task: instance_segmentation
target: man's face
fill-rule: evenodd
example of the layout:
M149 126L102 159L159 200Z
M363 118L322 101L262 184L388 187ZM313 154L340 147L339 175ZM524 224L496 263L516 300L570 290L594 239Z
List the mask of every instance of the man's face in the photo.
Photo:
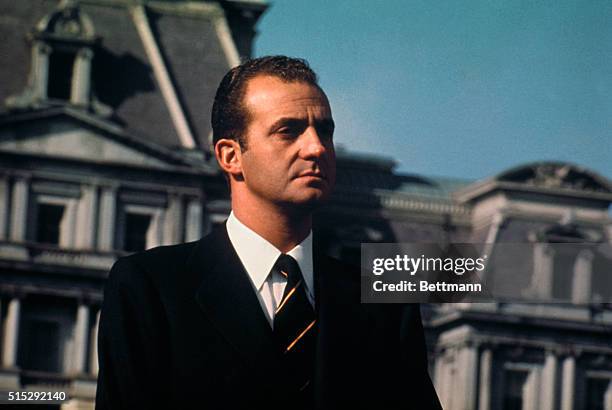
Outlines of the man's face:
M256 196L258 200L279 206L292 208L301 207L311 208L328 197L335 183L335 154L333 142L334 125L328 100L319 88L303 82L293 82L287 83L273 76L259 76L250 80L247 84L244 97L244 107L250 113L246 133L246 150L241 153L241 166L245 187L250 195Z

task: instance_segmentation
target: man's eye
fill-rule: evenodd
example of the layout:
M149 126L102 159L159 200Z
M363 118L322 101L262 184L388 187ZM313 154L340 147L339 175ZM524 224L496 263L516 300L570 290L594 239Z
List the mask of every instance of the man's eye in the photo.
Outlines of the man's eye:
M277 132L279 134L287 136L292 136L297 135L298 131L294 128L288 127L282 127L284 128L280 128Z

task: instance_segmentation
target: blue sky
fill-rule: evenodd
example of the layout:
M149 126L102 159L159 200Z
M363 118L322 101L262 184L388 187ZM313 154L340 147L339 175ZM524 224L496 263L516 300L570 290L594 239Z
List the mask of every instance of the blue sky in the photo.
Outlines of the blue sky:
M329 96L337 126L336 143L354 151L382 154L398 160L400 172L474 179L485 178L520 164L542 160L559 160L577 163L612 179L612 2L600 0L511 0L438 1L420 0L368 0L301 1L275 0L260 22L255 47L255 55L284 54L306 58L319 74L321 83Z

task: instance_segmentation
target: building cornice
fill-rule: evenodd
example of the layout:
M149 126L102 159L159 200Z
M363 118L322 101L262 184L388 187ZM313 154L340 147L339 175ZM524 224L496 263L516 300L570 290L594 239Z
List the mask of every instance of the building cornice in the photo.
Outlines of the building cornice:
M479 182L457 191L453 195L454 199L461 203L468 203L486 194L502 191L531 193L536 194L542 194L547 196L566 197L581 199L600 200L608 202L612 202L612 193L573 189L569 188L557 188L533 186L520 183L504 181L498 181L492 179Z
M345 203L349 203L353 206L360 206L370 208L382 208L387 210L417 212L426 213L430 213L438 215L443 214L449 214L456 217L469 217L471 210L469 206L458 204L440 199L393 191L377 189L371 190L364 190L349 188L337 187L334 196L335 202Z

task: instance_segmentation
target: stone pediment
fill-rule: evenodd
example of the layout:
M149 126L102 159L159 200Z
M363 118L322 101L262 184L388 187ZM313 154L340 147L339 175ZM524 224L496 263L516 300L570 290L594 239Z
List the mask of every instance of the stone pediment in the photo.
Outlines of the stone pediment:
M501 173L492 178L476 182L453 193L453 198L462 203L469 203L497 192L511 193L518 195L525 200L541 201L541 199L554 197L556 202L561 201L568 206L573 200L573 206L586 206L584 200L589 201L595 206L607 206L606 204L612 203L612 182L606 178L590 170L573 164L562 162L537 162L516 167Z
M500 174L495 179L499 181L513 182L541 188L557 188L606 193L612 193L612 187L610 183L603 178L589 170L571 164L559 162L541 162L517 167Z
M18 114L0 119L0 152L27 154L64 159L71 159L100 164L124 165L160 169L168 169L190 166L189 161L170 150L147 141L141 137L134 137L116 125L87 114L64 110L60 112L45 112Z

